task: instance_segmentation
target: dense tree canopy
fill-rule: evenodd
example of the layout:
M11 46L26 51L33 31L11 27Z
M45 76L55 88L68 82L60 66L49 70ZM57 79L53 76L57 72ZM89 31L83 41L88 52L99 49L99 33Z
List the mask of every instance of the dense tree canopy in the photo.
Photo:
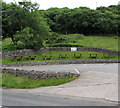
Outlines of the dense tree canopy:
M51 8L47 10L44 11L44 14L47 19L49 25L52 30L52 31L57 32L64 33L62 34L78 33L87 34L85 35L94 34L102 34L100 35L109 34L116 34L118 35L120 30L119 30L118 26L120 25L119 19L120 15L119 8L120 10L120 5L112 5L108 7L99 7L95 10L93 10L89 8L85 7L81 7L72 9L66 8Z
M72 34L74 33L88 35L92 35L96 34L97 35L114 34L119 35L120 31L120 19L119 21L120 15L120 5L112 5L108 7L99 7L95 10L85 7L81 7L72 9L66 8L68 7L62 8L50 8L46 10L39 10L39 6L37 3L33 3L29 1L21 1L23 2L13 3L8 3L2 2L2 20L3 18L2 25L2 34L3 38L10 37L15 45L19 42L19 41L23 43L26 48L33 48L31 49L43 47L42 46L43 44L43 40L47 39L50 35L50 30L52 33L51 37L48 39L53 39L60 35L54 35L58 33L67 34Z

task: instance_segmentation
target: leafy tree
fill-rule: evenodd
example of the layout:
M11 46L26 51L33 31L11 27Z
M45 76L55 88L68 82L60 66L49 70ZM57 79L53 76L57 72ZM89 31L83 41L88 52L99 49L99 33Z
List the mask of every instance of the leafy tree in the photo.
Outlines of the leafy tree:
M81 7L72 9L66 8L51 8L47 10L45 10L45 17L47 18L48 24L49 24L51 29L55 32L67 34L75 33L79 33L87 35L92 34L115 34L119 35L119 28L118 28L120 24L119 19L120 15L119 8L120 10L120 5L112 5L108 7L99 7L95 10L93 10L89 8L85 7Z
M42 41L42 39L39 35L39 34L34 35L34 32L36 32L32 29L28 27L25 28L21 31L17 31L15 35L14 34L15 40L16 42L21 41L25 46L25 48L32 49L37 49L42 47L43 46Z
M18 4L16 3L9 3L11 4L2 3L4 4L3 7L3 35L4 39L6 37L10 37L15 45L17 44L17 42L15 38L15 35L19 35L15 33L17 32L18 30L20 34L21 33L25 30L24 29L28 27L29 28L35 32L32 32L32 33L35 39L36 37L37 39L36 40L38 39L37 37L39 36L39 39L41 39L37 41L40 42L41 46L42 45L42 41L49 36L50 33L49 32L50 30L46 23L45 21L44 23L44 19L40 14L38 10L39 6L37 3L25 2L18 2ZM27 48L29 47L27 46L26 46ZM28 28L27 30L29 31ZM34 44L35 46L35 41Z

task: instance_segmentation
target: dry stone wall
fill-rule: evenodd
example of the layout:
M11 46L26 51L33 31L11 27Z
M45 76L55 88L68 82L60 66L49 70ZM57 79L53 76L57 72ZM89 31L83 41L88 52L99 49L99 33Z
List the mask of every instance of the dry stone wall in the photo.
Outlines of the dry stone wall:
M15 56L25 56L37 54L42 52L51 51L71 51L71 47L45 47L47 48L42 48L38 50L25 49L21 50L12 51L4 52L0 53L2 54L2 58L9 58ZM118 51L111 50L102 48L92 47L77 47L77 51L87 51L100 52L113 55L119 55L120 57L120 52Z
M58 73L54 72L48 72L42 71L28 70L13 69L5 68L3 68L2 71L2 73L12 74L16 76L22 76L30 78L37 80L39 80L49 78L56 78L71 77L79 77L80 75L80 74L68 72L56 72Z
M42 49L36 50L26 49L13 51L3 52L2 53L2 58L8 58L16 56L24 56L37 54L43 52L49 51L49 49L47 48L43 49L45 48L40 48Z
M88 64L93 63L91 64L100 63L120 63L120 60L61 60L59 61L45 61L31 62L26 62L16 63L12 63L8 64L10 63L6 64L2 64L3 67L12 67L25 66L29 66L44 65L51 65L55 64L53 65L64 64Z

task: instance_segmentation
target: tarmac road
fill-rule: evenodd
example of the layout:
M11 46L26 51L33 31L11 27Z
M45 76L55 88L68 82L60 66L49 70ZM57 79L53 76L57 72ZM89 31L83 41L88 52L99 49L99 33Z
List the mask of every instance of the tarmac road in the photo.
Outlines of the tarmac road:
M117 103L113 102L107 102L102 99L98 99L84 98L74 97L62 95L46 94L42 94L42 95L38 93L31 93L20 90L16 91L18 90L15 90L11 89L13 90L5 89L7 90L3 90L3 97L2 101L3 101L2 105L5 106L117 106Z
M2 95L3 95L2 101L4 106L113 106L118 105L118 64L71 64L67 65L47 65L33 66L25 67L27 66L19 67L11 67L13 68L17 68L24 69L28 70L28 69L44 71L64 72L80 72L80 78L69 83L63 84L63 85L48 87L44 87L33 89L3 89Z
M90 71L104 72L111 73L118 73L118 65L117 63L113 63L111 64L71 64L57 65L43 65L31 66L27 66L13 67L8 67L11 68L15 68L15 69L17 68L27 70L35 70L40 71L38 70L42 71L46 71L59 72L76 72L75 69L77 69L80 73Z

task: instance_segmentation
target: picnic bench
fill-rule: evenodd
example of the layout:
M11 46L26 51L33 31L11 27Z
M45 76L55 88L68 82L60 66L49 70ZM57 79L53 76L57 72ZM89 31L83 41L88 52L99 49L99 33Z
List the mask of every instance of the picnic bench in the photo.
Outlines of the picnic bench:
M48 56L44 56L43 59L44 60L52 60L52 56L46 57Z
M96 54L91 54L90 53L89 58L98 58L98 55Z
M103 54L103 58L111 58L111 55L109 54Z
M23 60L23 56L21 56L16 60L18 61Z
M74 58L82 58L82 54L81 54L78 56L77 57L75 53L73 57Z
M60 54L59 58L61 59L68 58L67 55L68 54L62 55Z
M14 61L18 60L17 59L17 56L15 56L11 59Z
M33 57L29 56L25 58L26 57L20 56L14 56L12 60L14 61L27 60L36 60L38 58L35 56Z

